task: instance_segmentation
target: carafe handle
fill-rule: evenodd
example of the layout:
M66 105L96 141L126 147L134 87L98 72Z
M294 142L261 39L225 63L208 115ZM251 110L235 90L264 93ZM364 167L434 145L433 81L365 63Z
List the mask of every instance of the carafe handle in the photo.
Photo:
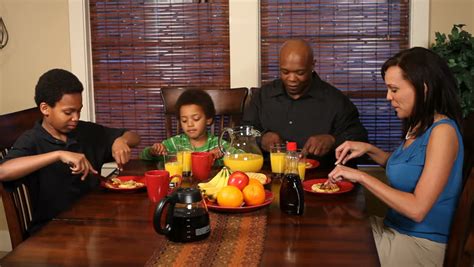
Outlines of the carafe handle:
M153 221L153 225L155 230L157 233L166 235L170 232L173 219L174 208L177 201L177 199L176 194L174 194L170 196L167 196L160 201L154 213ZM167 213L166 219L166 223L164 228L161 227L161 218L163 213L164 207L165 207L167 203L169 203L169 207Z
M224 128L219 137L218 142L218 146L220 151L224 154L226 154L225 148L224 147L222 143L223 137L227 131L231 139L231 143L232 142L233 130L232 128Z

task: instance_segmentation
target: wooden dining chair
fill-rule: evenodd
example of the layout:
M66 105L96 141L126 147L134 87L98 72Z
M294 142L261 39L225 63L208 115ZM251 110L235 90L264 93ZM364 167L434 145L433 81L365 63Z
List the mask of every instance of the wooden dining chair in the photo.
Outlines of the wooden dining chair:
M13 249L20 244L20 243L28 237L28 231L32 218L31 211L32 203L31 203L27 186L23 184L12 190L7 190L0 182L0 193L3 203L9 232L12 246ZM33 127L35 121L41 118L42 115L38 108L32 108L0 116L0 131L3 135L0 139L0 158L4 158L15 141L23 132Z
M255 95L262 89L259 87L251 87L249 90L249 92L247 98L245 102L245 106L244 111L245 109L250 103L254 95Z
M211 133L215 135L220 133L224 127L233 127L239 124L242 117L245 102L248 93L248 89L244 87L240 88L210 89L201 89L208 93L212 99L216 110L216 116L213 123L210 128ZM168 88L166 89L162 89L161 94L164 106L166 137L168 138L179 133L180 131L180 124L176 117L178 112L175 107L178 97L187 89L177 88Z
M464 185L456 210L455 215L453 219L450 236L447 244L445 257L444 266L448 267L467 266L473 266L474 262L474 176L474 170L473 166L474 160L474 131L472 122L473 117L471 117L471 122L465 122L463 129L464 140L463 140L465 152L463 174L463 181Z

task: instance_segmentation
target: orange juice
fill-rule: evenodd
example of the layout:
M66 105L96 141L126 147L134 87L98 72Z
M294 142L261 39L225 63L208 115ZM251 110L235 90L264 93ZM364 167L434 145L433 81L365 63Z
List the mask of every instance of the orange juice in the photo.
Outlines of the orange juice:
M177 161L173 161L175 162L169 162L165 163L165 170L169 172L170 176L177 175L182 175L183 170L181 162Z
M250 153L243 153L239 154L233 154L224 156L224 164L233 171L238 171L236 170L247 172L258 172L261 170L263 163L263 156L261 155Z
M282 152L276 152L274 153L270 153L271 167L273 173L283 173L285 170L285 161L286 153Z
M301 180L304 180L305 176L306 166L306 162L304 161L299 161L298 164L298 170L299 176Z
M177 157L178 161L182 164L182 171L185 172L190 172L191 170L191 155L192 151L180 151L178 152L177 153Z

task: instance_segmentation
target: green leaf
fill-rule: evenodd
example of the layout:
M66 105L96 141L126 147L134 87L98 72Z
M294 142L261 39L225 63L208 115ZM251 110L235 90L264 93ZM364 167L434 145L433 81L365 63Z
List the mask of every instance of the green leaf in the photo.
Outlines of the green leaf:
M474 112L474 37L468 32L462 29L466 24L454 24L450 34L446 38L446 34L437 32L435 34L435 42L431 47L431 49L447 61L449 67L456 79L459 89L459 94L463 116L467 116L470 112Z

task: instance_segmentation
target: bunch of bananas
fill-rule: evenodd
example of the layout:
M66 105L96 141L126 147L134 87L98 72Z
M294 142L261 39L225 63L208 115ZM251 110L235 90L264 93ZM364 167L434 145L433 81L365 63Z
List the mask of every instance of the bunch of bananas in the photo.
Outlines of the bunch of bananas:
M209 182L205 183L199 183L198 186L207 199L214 202L216 200L218 192L225 186L227 186L228 181L231 173L229 169L227 167L223 167Z

